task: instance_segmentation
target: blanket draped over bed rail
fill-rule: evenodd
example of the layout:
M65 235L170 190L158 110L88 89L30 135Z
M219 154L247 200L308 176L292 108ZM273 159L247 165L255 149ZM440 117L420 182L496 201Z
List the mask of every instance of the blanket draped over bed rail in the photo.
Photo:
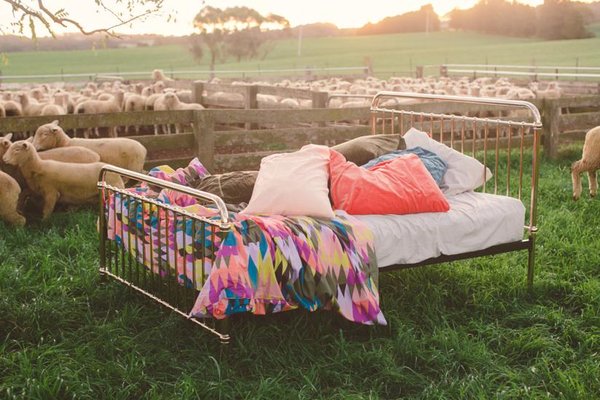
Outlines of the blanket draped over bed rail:
M332 308L350 321L366 324L386 324L379 306L379 296L377 288L378 271L373 246L373 237L367 226L350 215L339 212L333 220L322 220L305 217L284 217L280 216L260 217L231 214L231 229L224 230L209 224L197 224L191 219L128 195L142 192L147 196L152 192L145 188L114 192L109 198L106 209L107 238L123 248L148 270L163 276L167 273L177 277L178 283L198 290L199 294L191 311L192 316L223 318L234 313L247 312L255 314L266 314L301 308L312 311ZM215 218L215 211L197 204L194 198L165 189L155 197L157 201L181 207L184 211L209 218Z

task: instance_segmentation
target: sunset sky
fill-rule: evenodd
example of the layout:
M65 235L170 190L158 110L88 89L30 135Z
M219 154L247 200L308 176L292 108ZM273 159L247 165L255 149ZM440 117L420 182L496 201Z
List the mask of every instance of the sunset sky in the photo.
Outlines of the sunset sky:
M359 27L368 22L376 22L386 17L416 10L425 4L432 3L438 15L443 15L455 8L467 8L475 4L478 0L371 0L367 1L351 0L207 0L205 4L222 8L234 6L246 6L254 8L263 14L274 13L286 17L293 26L316 22L331 22L342 28ZM191 21L202 6L202 1L176 0L165 0L162 13L118 30L124 33L157 33L165 35L185 35L193 32ZM47 2L53 10L65 7L69 10L71 17L81 20L90 28L110 25L115 19L107 12L97 13L93 5L93 0L78 0L77 2L65 0L52 0ZM5 2L0 2L0 23L5 23L4 16L10 13L10 8ZM529 0L520 2L532 5L542 4L544 0ZM176 18L176 22L166 22L166 14L171 14ZM79 4L75 8L72 4ZM28 0L33 3L37 1Z

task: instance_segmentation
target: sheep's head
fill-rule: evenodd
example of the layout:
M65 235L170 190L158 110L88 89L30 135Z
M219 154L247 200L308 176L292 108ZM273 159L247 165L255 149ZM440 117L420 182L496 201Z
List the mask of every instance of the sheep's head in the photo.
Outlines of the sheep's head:
M58 124L58 119L48 124L42 125L37 129L33 139L33 143L32 143L36 150L41 151L51 149L59 146L63 139L66 134Z
M29 159L35 150L33 146L30 142L26 141L19 141L12 144L2 158L4 162L11 165L18 166L22 165L25 161Z
M164 100L165 104L174 104L178 102L178 99L175 93L171 92L167 92L164 96Z
M10 133L2 137L0 137L0 159L1 159L11 145L12 144L11 140L13 135L14 134Z
M164 90L166 86L165 85L163 81L158 81L153 85L154 93L163 93Z

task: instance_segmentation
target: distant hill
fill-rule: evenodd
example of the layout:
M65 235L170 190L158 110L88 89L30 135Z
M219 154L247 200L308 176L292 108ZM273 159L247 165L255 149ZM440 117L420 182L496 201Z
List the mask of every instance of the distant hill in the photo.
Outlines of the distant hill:
M368 23L356 31L358 35L367 35L386 34L412 32L440 31L440 19L433 9L432 4L422 6L420 10L386 18L375 24Z

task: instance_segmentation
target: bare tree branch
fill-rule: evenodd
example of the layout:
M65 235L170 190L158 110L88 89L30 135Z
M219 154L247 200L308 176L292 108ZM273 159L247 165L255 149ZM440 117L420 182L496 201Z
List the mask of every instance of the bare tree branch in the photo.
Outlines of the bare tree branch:
M81 33L85 35L93 35L99 33L103 33L113 37L120 37L114 30L118 28L155 13L162 7L163 0L147 1L155 4L144 12L132 15L128 18L124 18L104 4L102 0L95 1L96 5L108 12L116 18L117 22L109 27L90 30L84 27L82 23L72 18L67 17L66 13L54 12L47 8L43 0L37 0L37 9L23 4L21 0L0 0L12 6L13 14L18 20L16 23L22 31L24 26L24 20L27 16L29 23L29 30L33 38L36 38L35 20L43 25L50 35L55 36L53 25L65 28L71 26L77 29ZM136 3L145 4L146 2L142 0L130 0L128 4L128 10L132 10L132 5Z

